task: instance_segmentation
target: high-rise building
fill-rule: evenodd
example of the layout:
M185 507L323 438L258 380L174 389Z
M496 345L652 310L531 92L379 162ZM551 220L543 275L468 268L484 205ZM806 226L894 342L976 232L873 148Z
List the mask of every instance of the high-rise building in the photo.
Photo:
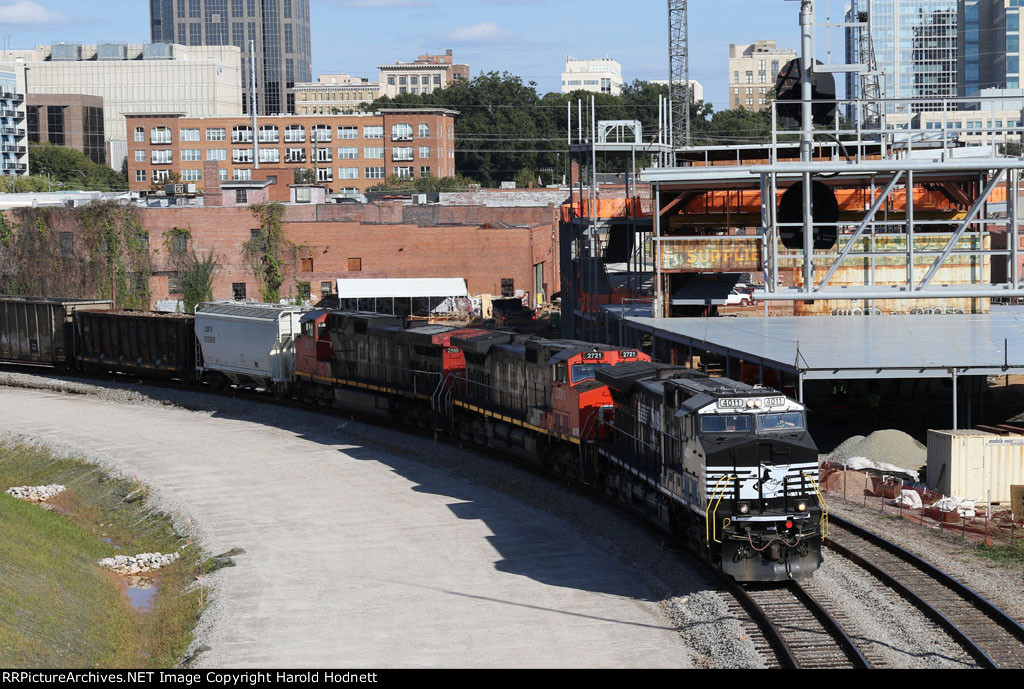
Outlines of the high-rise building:
M615 95L620 95L624 82L622 74L621 64L609 57L598 59L579 60L567 55L566 57L565 70L562 74L562 94L580 90Z
M293 87L297 82L311 82L310 15L309 0L150 0L152 42L177 43L193 46L235 45L242 49L242 75L247 94L241 102L242 112L249 112L248 93L250 82L250 41L254 46L256 70L257 112L262 115L295 112Z
M1020 89L1020 0L961 0L959 6L958 49L959 53L958 74L959 95L965 97L978 96L985 89Z
M44 95L29 95L26 101L27 131L29 144L45 143L75 149L83 153L97 165L107 164L106 139L104 129L104 106L102 97L77 94L48 94Z
M786 63L796 58L796 50L776 48L776 41L761 40L749 45L730 45L729 72L729 108L759 111L768 107L768 97L771 90L775 88L777 77Z
M849 0L847 18L870 17L871 41L862 40L859 29L847 32L846 57L850 64L869 64L869 57L863 53L871 44L879 73L880 96L890 99L934 99L914 104L886 103L887 112L913 112L943 109L942 99L958 96L957 61L958 0ZM858 77L850 77L847 83L848 97L857 97L860 93Z
M28 175L28 157L25 121L25 105L24 70L16 71L0 71L0 175Z

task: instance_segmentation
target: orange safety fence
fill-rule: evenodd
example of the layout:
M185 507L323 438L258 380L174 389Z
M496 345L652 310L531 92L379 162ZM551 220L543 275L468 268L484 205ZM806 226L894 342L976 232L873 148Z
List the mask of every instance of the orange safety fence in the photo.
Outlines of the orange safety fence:
M595 208L597 218L638 217L643 216L641 199L637 197L625 198L598 199ZM577 201L563 205L561 209L563 222L569 222L573 217L591 218L591 208L589 199L583 199L582 202Z

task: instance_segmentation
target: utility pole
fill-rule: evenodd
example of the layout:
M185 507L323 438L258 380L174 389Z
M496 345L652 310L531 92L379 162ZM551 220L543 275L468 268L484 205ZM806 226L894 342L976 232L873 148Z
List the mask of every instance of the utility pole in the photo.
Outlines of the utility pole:
M252 118L253 140L254 164L255 169L259 169L258 123L257 108L256 75L256 66L254 40L250 40L250 59L251 93L250 107Z
M801 162L810 163L813 158L812 86L811 73L814 62L812 35L814 19L814 0L802 0L800 19L801 35L801 100L802 126L800 144ZM812 177L811 172L804 172L803 176L804 244L804 290L809 293L813 290L814 269L813 262L813 210Z

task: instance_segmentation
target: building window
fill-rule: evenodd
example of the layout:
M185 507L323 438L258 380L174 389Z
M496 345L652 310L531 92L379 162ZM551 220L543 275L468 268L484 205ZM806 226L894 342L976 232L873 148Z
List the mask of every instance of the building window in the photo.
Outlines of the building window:
M180 130L180 141L200 141L200 130L197 128L186 128Z
M338 159L358 159L358 147L344 147L342 148L338 148Z
M190 162L201 161L201 149L181 149L181 160Z
M306 163L306 150L303 148L290 148L286 150L286 162L291 163Z
M261 163L276 163L280 162L280 153L279 149L273 148L259 148L259 159Z
M251 143L253 139L252 127L245 125L247 126L235 126L232 131L232 143Z
M328 148L316 148L316 162L332 162L332 150Z
M277 127L272 125L264 125L259 127L259 133L258 137L260 143L279 143L279 131Z
M151 132L151 144L171 144L171 130L166 127L154 127Z
M392 128L392 139L395 141L407 141L412 140L413 136L412 124L395 124Z
M311 286L309 282L297 282L297 286L298 296L300 300L306 301L310 299L311 295Z
M226 161L226 157L227 149L207 149L207 161Z
M422 146L419 149L419 158L430 158L430 147Z
M348 258L348 272L361 272L361 258Z
M236 203L241 204L248 204L248 189L235 189L235 199Z
M305 128L300 125L288 125L285 130L285 143L305 143Z
M208 128L206 131L206 141L222 141L226 140L226 128Z
M386 175L385 174L385 167L366 167L364 169L365 179L384 179Z
M233 181L250 181L252 178L252 170L247 168L240 169L233 169Z
M358 138L358 126L342 126L338 128L338 139L354 139Z
M310 188L306 187L299 187L295 189L295 195L296 203L312 203L312 196Z
M202 177L202 170L198 169L182 169L182 180L189 182L201 181Z
M329 281L322 281L320 284L321 288L320 292L321 294L321 298L333 295L333 283Z
M514 279L508 278L501 278L501 297L514 297Z
M338 168L338 179L358 179L358 167L348 167L344 168Z
M317 182L333 182L333 172L332 168L317 168Z
M383 159L385 154L384 153L385 150L384 147L368 147L364 149L364 157L368 159Z
M393 150L393 161L413 161L413 148L411 147L395 147Z
M364 129L364 138L371 139L380 139L384 138L384 126L366 126Z
M330 142L332 139L332 127L329 125L314 125L312 128L312 140L316 142Z
M153 182L163 182L170 178L170 171L165 169L166 170L155 170L153 173Z
M151 162L154 164L168 164L172 162L172 150L160 149L151 151Z
M145 142L145 129L142 127L136 127L134 131L134 140L137 142Z
M418 134L420 138L430 138L430 128L429 124L425 123L420 123L418 129Z
M413 179L413 168L410 166L407 167L395 167L394 170L395 175L400 179Z
M137 182L147 182L147 175L146 170L142 169L137 169L135 172L135 178Z
M135 151L135 162L146 162L146 151L143 149L139 149Z
M253 149L245 148L243 149L233 149L232 154L232 161L235 163L253 163Z
M313 258L302 258L301 261L301 271L309 273L313 272Z
M421 178L430 177L431 175L431 167L427 166L420 166L419 173Z
M246 300L246 283L232 283L233 297L234 300L242 301Z

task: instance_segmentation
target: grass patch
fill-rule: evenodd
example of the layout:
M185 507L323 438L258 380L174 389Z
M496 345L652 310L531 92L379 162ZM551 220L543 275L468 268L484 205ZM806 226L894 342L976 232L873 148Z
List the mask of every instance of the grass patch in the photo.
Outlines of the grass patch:
M976 544L972 546L972 551L979 557L1006 565L1010 565L1018 567L1024 567L1024 541L1020 540L1016 540L1013 544L1003 545L997 545L989 547L982 543Z
M171 518L147 504L148 489L134 481L114 478L82 459L55 457L43 448L9 439L0 439L0 493L11 486L59 483L68 489L52 501L53 511L0 494L0 667L13 668L170 668L183 659L202 609L195 581L210 565L195 546L179 550L186 538L175 532ZM159 572L160 588L151 612L135 611L124 592L121 577L96 565L102 558L143 552L179 552L182 558Z

